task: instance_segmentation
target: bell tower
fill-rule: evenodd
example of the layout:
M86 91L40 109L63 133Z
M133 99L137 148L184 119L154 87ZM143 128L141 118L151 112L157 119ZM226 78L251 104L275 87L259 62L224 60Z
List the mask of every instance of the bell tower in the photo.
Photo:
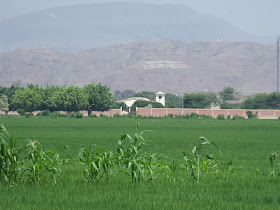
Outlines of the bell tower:
M162 92L158 92L157 94L156 92L156 102L161 103L164 107L165 105L165 96L166 94Z

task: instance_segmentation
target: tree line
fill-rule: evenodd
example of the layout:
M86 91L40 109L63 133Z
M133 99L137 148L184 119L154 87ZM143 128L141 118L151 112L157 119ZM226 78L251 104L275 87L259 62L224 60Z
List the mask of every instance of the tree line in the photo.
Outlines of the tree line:
M114 100L131 97L143 97L155 101L156 97L155 93L146 91L135 93L133 90L117 91L113 95L109 88L100 84L88 84L81 88L76 86L48 86L44 88L38 85L28 84L27 87L21 87L19 83L15 83L9 87L4 87L0 86L0 110L5 112L10 111L21 110L24 112L31 112L37 110L64 111L71 112L83 110L87 110L89 114L93 111L106 111L110 109L119 109L121 106L125 111L127 107L126 107L125 103L118 103ZM169 93L166 94L165 101L167 108L181 108L183 104L183 108L210 108L211 103L219 103L221 108L228 109L234 108L230 104L226 103L230 100L236 100L238 93L231 87L226 87L221 91L217 93L212 91L192 93L185 93L183 97ZM280 109L280 93L277 93L263 93L248 97L242 103L239 108L244 109ZM132 108L133 111L136 107L143 107L152 103L152 106L156 108L164 108L161 104L155 102L141 101L136 101Z
M17 85L10 88L0 87L0 94L8 97L9 98L8 102L9 110L18 110L20 109L26 112L31 112L37 110L64 111L70 112L84 110L88 110L89 114L93 111L105 111L110 109L114 104L113 96L108 87L104 86L100 84L90 84L86 85L82 88L75 86L48 86L44 88L38 85L28 84L27 87L21 87Z

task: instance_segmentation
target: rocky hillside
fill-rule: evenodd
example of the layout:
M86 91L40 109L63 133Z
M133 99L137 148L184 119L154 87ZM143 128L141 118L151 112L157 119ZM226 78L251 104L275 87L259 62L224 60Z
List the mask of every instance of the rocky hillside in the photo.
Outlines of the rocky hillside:
M218 91L227 86L231 86L244 94L260 92L268 92L276 90L276 50L274 46L262 45L254 43L244 42L222 42L218 41L200 42L186 42L167 40L149 40L151 41L128 43L130 44L115 45L87 50L76 53L61 53L53 51L41 49L22 49L0 54L0 85L4 86L8 86L19 80L24 84L29 83L37 83L41 85L68 85L73 84L82 86L88 83L96 83L100 82L111 87L112 90L121 90L130 89L134 91L159 91L175 93L179 93L183 90L187 92L211 90Z

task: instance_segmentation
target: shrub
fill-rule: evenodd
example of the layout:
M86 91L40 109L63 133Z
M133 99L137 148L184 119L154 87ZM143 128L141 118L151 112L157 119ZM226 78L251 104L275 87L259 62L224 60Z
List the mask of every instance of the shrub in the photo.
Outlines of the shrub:
M199 115L195 113L191 113L190 116L190 118L199 118Z
M18 109L17 112L21 115L25 115L26 111L22 109Z
M99 117L95 114L91 114L87 117Z
M69 115L67 114L62 114L58 112L54 112L50 115L52 118L65 117L69 117Z
M252 111L247 111L246 113L248 117L248 119L256 119L258 114L258 113L257 111L254 115Z
M222 120L226 119L224 118L226 117L222 114L219 114L217 117L217 119Z
M53 113L49 112L51 111L47 109L48 110L43 110L41 113L42 116L49 116Z
M73 112L72 114L71 112L70 118L83 118L83 114L79 112Z
M230 119L232 117L229 115L227 115L227 119Z
M102 114L100 114L99 117L108 117L106 115Z
M35 115L31 112L29 112L25 114L26 119L27 118L29 118Z
M220 109L232 109L234 108L230 105L226 103L223 103L220 105Z
M205 119L213 119L213 117L209 115L203 115L205 114L199 116L202 118Z
M246 119L242 116L234 115L232 118L232 120L242 119Z
M123 117L121 115L117 113L118 114L114 114L113 117L116 118Z
M172 114L168 114L168 118L174 118L174 115Z

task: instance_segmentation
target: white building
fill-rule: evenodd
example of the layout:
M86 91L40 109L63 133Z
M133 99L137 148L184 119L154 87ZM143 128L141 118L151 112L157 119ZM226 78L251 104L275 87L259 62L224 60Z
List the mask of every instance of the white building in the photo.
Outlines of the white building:
M134 102L139 101L153 101L143 97L131 97L133 98L122 99L115 102L124 102L126 104L127 108L127 112L130 112L131 110L131 108L134 103ZM161 103L164 107L165 105L165 93L161 92L157 92L159 93L156 93L156 102Z
M134 103L134 102L139 101L152 101L148 99L143 97L132 97L130 98L124 99L116 101L117 102L124 102L126 104L127 108L127 112L130 112L131 110L131 108Z
M165 105L165 96L166 94L162 92L158 92L157 94L156 92L156 102L161 103L164 107Z

